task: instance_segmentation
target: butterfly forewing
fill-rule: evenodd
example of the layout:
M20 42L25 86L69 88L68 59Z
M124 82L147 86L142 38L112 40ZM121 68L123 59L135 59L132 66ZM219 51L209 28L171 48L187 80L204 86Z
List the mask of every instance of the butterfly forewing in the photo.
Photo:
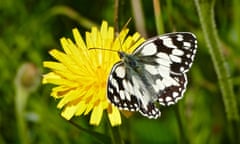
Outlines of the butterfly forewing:
M156 64L170 67L171 72L178 73L183 73L188 71L192 64L196 52L197 44L196 37L192 33L184 32L178 32L174 33L171 33L149 39L132 53L138 57L142 57L143 62L146 59L150 59Z
M186 88L187 82L186 73L191 66L196 52L197 44L196 38L193 34L185 32L179 32L177 33L171 33L149 39L142 44L131 54L126 54L123 52L119 52L121 55L121 61L114 65L109 76L107 90L107 94L108 98L113 104L121 109L132 111L139 111L141 114L150 118L156 118L160 115L160 111L156 107L154 103L157 102L163 105L168 105L175 104L180 99L181 99Z

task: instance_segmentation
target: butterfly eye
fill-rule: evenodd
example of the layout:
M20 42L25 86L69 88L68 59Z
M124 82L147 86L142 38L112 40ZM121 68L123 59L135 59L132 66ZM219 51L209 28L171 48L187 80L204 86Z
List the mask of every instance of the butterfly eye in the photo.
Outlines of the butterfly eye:
M136 68L137 66L137 62L135 60L131 60L128 62L129 64L132 68Z

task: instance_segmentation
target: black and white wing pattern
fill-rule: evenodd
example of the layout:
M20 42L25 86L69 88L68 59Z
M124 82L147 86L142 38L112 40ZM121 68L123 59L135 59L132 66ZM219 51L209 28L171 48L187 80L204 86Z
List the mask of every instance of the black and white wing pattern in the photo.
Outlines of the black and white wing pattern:
M143 115L149 118L155 118L159 117L161 113L155 104L157 102L162 105L168 105L175 104L178 100L182 98L186 89L187 81L186 72L190 69L196 53L197 45L197 41L194 34L186 32L178 32L174 33L170 33L152 38L146 41L137 48L135 50L132 54L127 54L119 50L120 61L114 65L109 75L107 87L107 96L111 103L118 107L120 109L132 111L139 111Z

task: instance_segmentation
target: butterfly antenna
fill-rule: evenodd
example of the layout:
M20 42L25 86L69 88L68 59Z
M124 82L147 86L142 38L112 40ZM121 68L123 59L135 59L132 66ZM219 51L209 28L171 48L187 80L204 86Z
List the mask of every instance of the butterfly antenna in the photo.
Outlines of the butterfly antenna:
M130 17L124 25L121 30L121 31L127 28L132 19L132 17Z
M117 50L110 49L100 48L90 48L87 50L103 50L115 52L120 52Z
M117 38L120 44L120 51L124 50L122 48L122 38L121 40L119 36L118 38L118 34L120 33L118 33L114 36L116 36L116 40ZM125 29L127 29L127 27L130 22L132 18L129 18L127 22L125 23L120 32L124 30Z

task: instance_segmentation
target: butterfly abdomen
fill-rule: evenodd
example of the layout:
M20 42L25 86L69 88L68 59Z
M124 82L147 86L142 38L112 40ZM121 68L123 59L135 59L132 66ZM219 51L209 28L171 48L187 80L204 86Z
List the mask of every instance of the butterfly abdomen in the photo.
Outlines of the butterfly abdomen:
M147 72L144 66L141 62L141 61L138 57L124 53L125 52L120 52L120 55L125 68L129 71L131 76L134 76L139 82L140 80L142 84L139 90L139 91L144 98L148 99L148 101L146 102L153 101L155 98L156 100L156 92L153 87L151 83L155 81L152 78L151 74ZM136 85L136 83L130 82L134 85ZM132 79L130 78L129 78L130 80Z

